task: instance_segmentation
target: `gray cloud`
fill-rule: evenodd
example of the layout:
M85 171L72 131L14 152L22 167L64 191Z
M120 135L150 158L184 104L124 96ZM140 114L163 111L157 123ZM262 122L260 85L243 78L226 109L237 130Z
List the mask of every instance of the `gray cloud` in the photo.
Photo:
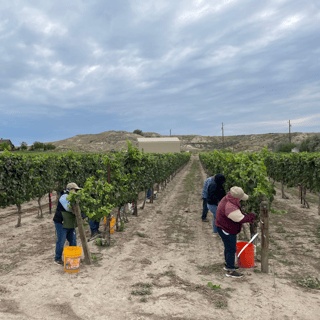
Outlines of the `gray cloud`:
M18 125L24 118L30 121L45 121L56 118L55 127L60 126L64 136L57 136L57 131L47 128L52 131L51 141L74 135L66 129L68 121L67 116L92 117L100 124L95 127L125 127L129 131L139 128L145 131L167 132L174 125L177 134L198 134L209 135L218 130L222 122L233 129L232 134L264 133L272 130L285 132L287 127L272 125L288 121L290 117L300 119L318 114L320 77L318 34L320 19L319 9L312 0L301 2L297 0L260 2L251 0L191 1L134 1L124 0L109 2L98 0L85 3L77 0L71 2L23 0L10 1L4 0L0 13L0 93L2 97L0 107L0 122L9 137L32 136ZM299 121L292 126L299 127L299 131L316 130L311 120ZM38 140L43 132L34 131L34 140ZM11 126L13 117L17 127Z

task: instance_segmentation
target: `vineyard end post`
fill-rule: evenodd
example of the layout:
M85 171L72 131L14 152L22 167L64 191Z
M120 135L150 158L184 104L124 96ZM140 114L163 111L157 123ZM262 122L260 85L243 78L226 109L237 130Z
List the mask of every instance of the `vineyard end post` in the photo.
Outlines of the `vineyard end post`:
M262 201L260 207L260 213L261 233L261 272L266 273L268 273L268 263L269 243L269 219L268 208L268 204L266 201Z
M151 199L150 203L153 203L154 197L153 193L154 195L154 189L152 185L151 192Z
M74 211L76 218L79 232L83 250L84 251L85 261L88 265L92 264L91 256L89 248L87 242L84 230L82 218L81 216L79 204L76 204L74 208Z

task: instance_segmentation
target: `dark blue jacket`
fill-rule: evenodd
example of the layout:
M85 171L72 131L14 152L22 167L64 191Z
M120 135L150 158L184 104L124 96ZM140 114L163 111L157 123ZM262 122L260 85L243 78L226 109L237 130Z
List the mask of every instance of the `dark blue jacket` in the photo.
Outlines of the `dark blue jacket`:
M223 185L225 183L225 179L224 175L220 174L216 174L218 175L215 175L215 178L208 188L207 201L209 205L218 205L218 204L222 198L226 195Z

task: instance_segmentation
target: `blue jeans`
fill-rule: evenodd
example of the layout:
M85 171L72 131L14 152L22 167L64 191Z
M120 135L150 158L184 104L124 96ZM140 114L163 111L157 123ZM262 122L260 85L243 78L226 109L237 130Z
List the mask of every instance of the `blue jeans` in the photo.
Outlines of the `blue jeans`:
M216 217L217 205L213 205L207 204L208 209L213 213L213 233L218 233L217 226L216 228L215 221Z
M100 222L98 221L99 222L92 220L91 220L82 213L81 214L82 218L84 219L88 218L88 220L91 231L92 234L97 233L99 228Z
M218 232L224 244L225 249L224 252L226 264L227 269L234 270L235 268L234 261L235 263L235 257L237 250L236 243L237 245L237 235L232 234L226 235L225 235L220 227L217 227Z
M202 220L206 219L207 217L208 208L207 205L207 199L205 198L203 198L203 209Z
M64 246L66 240L68 240L69 244L69 246L77 246L76 236L76 232L74 228L71 228L67 229L62 227L64 226L60 223L55 222L54 221L57 234L57 238L55 256L55 260L61 260L62 255Z
M97 233L99 228L100 222L98 221L90 220L89 218L89 224L91 231L92 234Z

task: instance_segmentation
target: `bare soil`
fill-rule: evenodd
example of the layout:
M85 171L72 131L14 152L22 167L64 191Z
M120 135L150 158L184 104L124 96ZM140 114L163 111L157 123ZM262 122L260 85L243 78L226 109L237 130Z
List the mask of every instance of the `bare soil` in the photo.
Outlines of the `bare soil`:
M260 269L258 245L255 268L239 270L245 275L242 279L227 278L223 269L224 260L222 240L212 237L212 215L208 212L209 224L201 221L202 202L201 195L205 174L200 166L198 157L193 155L189 164L158 195L153 204L147 202L143 210L138 209L138 217L130 216L124 231L113 233L111 247L99 247L89 241L89 247L94 258L94 264L90 266L81 263L79 274L66 274L62 267L53 263L56 237L52 216L45 212L43 220L38 218L36 213L22 215L22 227L15 229L16 217L12 216L0 220L0 319L67 319L71 320L108 319L152 319L156 320L179 319L273 319L318 319L320 314L320 291L312 288L316 277L320 280L320 218L317 212L317 204L311 203L311 209L301 208L298 198L287 192L290 199L282 200L279 188L272 207L278 210L287 210L282 214L270 214L270 249L269 274L261 274ZM208 281L222 288L214 290L207 287ZM1 216L11 212L9 207L8 212L1 210ZM87 236L91 231L86 227Z

